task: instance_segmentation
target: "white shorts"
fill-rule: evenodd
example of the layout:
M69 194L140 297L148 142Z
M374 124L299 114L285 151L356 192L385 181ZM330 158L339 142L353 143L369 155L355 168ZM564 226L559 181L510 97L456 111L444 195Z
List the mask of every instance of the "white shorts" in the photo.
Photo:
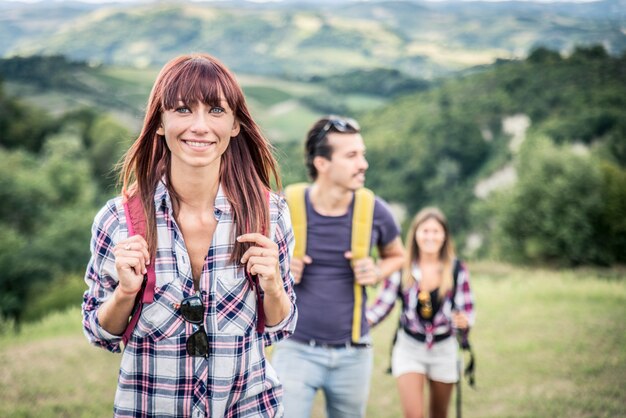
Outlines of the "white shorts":
M409 373L416 373L423 374L431 380L444 383L454 383L459 380L458 349L458 344L454 336L445 339L432 345L429 351L425 342L420 342L408 335L400 328L398 333L397 340L392 352L392 375L395 377Z

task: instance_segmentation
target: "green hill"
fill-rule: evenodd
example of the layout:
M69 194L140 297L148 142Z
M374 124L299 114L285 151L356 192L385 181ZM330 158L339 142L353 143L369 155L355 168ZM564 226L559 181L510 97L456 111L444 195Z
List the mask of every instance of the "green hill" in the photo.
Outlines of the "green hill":
M472 69L462 76L425 84L406 79L415 93L404 92L395 98L380 96L374 86L392 90L403 84L384 86L387 70L354 72L351 77L320 77L307 83L255 76L240 76L255 117L276 146L284 184L306 179L302 158L302 136L313 120L322 113L333 112L359 116L368 150L367 185L391 202L403 224L423 205L439 205L448 216L460 255L469 258L499 258L521 263L569 265L591 264L610 265L626 263L626 57L612 57L601 47L580 47L567 57L546 49L535 49L526 60L500 61L495 65ZM0 188L0 315L18 320L35 319L48 309L56 309L66 304L67 276L82 273L88 257L89 224L100 205L115 192L113 166L135 136L154 70L87 65L56 57L27 57L0 61L0 75L9 81L0 88L0 165L2 184ZM51 283L60 291L42 299L41 286Z
M626 49L625 21L619 0L559 5L535 3L443 2L388 1L315 3L285 2L260 4L245 2L168 2L86 5L70 3L4 4L0 25L0 56L44 54L62 54L74 59L90 62L140 67L159 66L174 55L195 51L208 52L220 58L237 72L275 75L298 78L339 73L356 69L392 68L419 78L432 78L476 65L493 63L496 58L524 57L531 48L542 46L567 53L577 45L603 44L611 54L619 54Z
M467 240L473 231L484 237L493 236L497 226L493 222L505 213L517 213L518 219L501 220L515 253L528 254L526 260L534 258L527 237L546 243L557 236L563 241L542 260L565 258L571 245L580 245L580 254L569 259L573 263L603 259L600 254L607 251L622 261L626 252L626 242L619 237L626 231L626 224L619 218L626 216L626 204L616 201L625 201L626 133L626 54L618 58L609 57L601 47L579 48L567 58L546 49L536 49L527 60L504 62L458 78L450 79L427 91L404 97L362 118L370 163L368 184L389 200L405 204L410 214L427 204L437 204L445 209L455 230L463 235L461 248L468 248ZM572 207L579 218L569 225L563 207ZM532 202L524 202L533 185L546 186L536 191ZM503 251L503 241L497 239L491 253ZM583 215L584 198L589 198L589 213ZM612 240L619 248L608 249L603 243ZM571 228L578 231L574 236L564 232ZM541 225L549 222L555 224L542 230ZM533 227L522 225L532 220ZM538 214L533 219L525 214ZM610 238L603 233L610 230Z
M112 114L117 120L135 132L139 131L147 98L158 69L97 65L89 65L85 62L71 61L62 56L31 56L0 59L0 78L5 80L5 89L9 95L15 96L37 108L42 108L55 115L87 108ZM310 125L320 113L349 113L360 112L380 107L388 101L387 93L399 94L416 86L424 87L424 82L401 75L385 89L381 89L374 80L370 80L368 72L354 71L350 78L363 80L359 85L346 88L341 96L335 95L336 86L341 83L334 78L320 78L313 82L308 82L255 75L238 75L255 118L266 128L266 136L278 142L299 140L303 133L303 127ZM389 70L379 70L385 75Z

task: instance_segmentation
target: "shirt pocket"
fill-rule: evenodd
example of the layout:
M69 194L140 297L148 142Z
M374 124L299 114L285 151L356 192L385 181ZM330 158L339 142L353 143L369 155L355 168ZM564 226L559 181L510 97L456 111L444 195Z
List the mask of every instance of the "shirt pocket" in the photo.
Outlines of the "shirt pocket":
M167 283L160 287L156 287L154 300L152 303L143 305L141 315L132 336L142 339L148 339L156 342L179 335L185 332L185 326L184 321L179 311L178 307L183 296L181 283L177 280Z
M256 315L256 305L255 292L246 279L242 268L236 271L228 270L222 272L217 275L216 286L216 312L217 328L220 333L235 335L245 335L250 334L255 323Z

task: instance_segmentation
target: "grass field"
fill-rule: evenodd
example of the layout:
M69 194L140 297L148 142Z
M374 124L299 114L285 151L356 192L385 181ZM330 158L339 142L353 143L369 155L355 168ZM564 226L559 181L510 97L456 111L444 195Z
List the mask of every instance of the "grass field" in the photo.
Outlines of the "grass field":
M626 272L622 270L578 270L556 271L517 268L499 264L477 263L470 266L477 307L477 324L470 337L477 357L477 390L463 386L463 417L513 417L626 417ZM110 417L120 356L89 346L81 333L79 308L60 314L52 314L42 322L26 325L19 335L7 334L0 336L0 417ZM390 318L373 332L376 358L367 413L370 418L400 417L394 378L384 373L388 363L389 345L396 321ZM323 400L320 395L313 417L323 417Z

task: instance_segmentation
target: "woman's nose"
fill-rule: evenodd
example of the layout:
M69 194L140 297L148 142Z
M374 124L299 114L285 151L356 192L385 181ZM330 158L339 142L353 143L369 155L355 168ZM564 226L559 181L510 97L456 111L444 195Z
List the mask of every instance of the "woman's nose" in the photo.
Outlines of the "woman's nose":
M203 134L208 132L209 128L208 123L208 115L205 114L205 112L196 112L194 114L192 124L190 128L193 133L199 133Z

